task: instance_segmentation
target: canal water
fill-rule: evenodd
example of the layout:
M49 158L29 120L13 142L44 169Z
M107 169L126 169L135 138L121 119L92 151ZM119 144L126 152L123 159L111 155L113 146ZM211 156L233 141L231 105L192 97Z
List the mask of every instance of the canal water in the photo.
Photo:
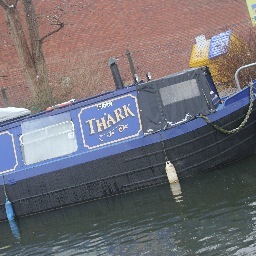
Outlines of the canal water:
M204 255L256 255L256 156L250 158L219 169L212 172L181 180L180 184L182 193L178 196L173 196L169 185L167 184L115 197L92 202L87 204L72 207L18 219L15 223L4 222L0 223L0 255L82 255Z

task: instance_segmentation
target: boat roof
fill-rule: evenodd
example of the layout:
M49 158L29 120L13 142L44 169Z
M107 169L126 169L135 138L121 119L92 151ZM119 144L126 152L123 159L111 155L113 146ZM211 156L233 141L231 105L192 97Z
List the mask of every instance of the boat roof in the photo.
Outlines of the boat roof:
M0 108L0 122L2 122L13 119L15 118L24 116L32 114L31 113L31 111L25 108L8 107L6 108Z

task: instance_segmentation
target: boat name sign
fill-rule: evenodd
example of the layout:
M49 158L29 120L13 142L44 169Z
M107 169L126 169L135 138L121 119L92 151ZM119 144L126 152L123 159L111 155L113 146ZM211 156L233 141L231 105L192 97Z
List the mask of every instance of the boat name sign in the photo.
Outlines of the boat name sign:
M117 142L133 138L142 135L142 129L137 102L136 91L119 97L86 107L82 108L78 115L81 129L84 146L90 149L96 148Z

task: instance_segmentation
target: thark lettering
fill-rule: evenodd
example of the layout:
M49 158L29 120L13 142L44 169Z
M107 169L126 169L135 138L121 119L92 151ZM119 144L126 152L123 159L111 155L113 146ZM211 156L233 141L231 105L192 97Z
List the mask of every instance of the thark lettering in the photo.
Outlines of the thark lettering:
M135 115L131 110L129 107L130 104L126 105L125 105L121 108L116 108L111 115L110 113L106 114L105 112L104 116L99 119L93 118L86 121L86 125L87 123L89 126L90 131L90 135L104 131L109 128L115 125L124 119L128 118L129 116L131 117L135 117Z

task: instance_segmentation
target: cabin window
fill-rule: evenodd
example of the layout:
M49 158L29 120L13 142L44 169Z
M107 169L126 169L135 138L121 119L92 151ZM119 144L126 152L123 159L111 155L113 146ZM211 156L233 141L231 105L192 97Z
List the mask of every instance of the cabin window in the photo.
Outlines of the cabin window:
M47 117L25 122L22 123L22 134L20 137L20 141L23 157L24 163L28 165L40 162L49 159L62 156L73 153L77 150L77 142L74 130L74 125L72 121L69 113L65 113L59 115Z
M196 79L192 79L192 80L185 81L167 86L162 88L160 88L160 93L162 100L164 106L174 103L175 103L189 99L199 96L200 96L200 93Z

